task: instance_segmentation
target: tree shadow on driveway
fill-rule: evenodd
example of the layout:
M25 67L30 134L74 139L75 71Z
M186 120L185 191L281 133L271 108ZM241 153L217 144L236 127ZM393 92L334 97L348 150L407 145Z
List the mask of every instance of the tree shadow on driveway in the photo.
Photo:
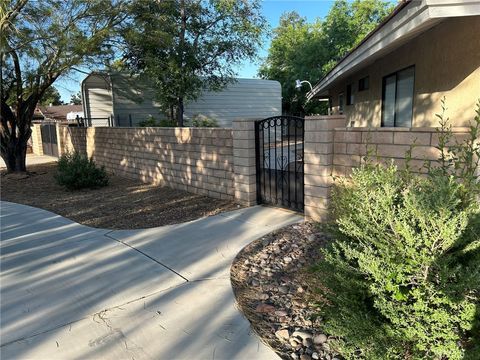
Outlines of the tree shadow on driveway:
M257 207L240 210L182 224L137 231L110 231L89 228L42 210L20 205L2 202L1 268L2 272L1 297L2 356L6 358L151 358L272 358L276 355L249 332L249 324L236 309L229 278L230 264L239 250L255 239L278 228L302 220L299 216L282 210Z

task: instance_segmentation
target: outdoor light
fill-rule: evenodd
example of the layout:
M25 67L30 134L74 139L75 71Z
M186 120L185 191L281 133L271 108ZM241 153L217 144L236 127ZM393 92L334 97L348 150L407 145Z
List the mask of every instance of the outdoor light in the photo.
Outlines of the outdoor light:
M297 78L295 87L298 91L302 86L302 84L307 83L308 83L312 91L313 89L313 88L310 82L305 80L301 81L298 79Z

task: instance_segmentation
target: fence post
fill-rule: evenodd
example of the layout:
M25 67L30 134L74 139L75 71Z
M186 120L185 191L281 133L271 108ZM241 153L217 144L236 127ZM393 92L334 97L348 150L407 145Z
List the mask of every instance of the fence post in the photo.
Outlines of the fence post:
M345 126L345 117L343 116L317 116L305 118L304 159L304 212L306 216L318 221L329 220L329 205L331 189L333 182L334 133L334 129L340 127Z
M255 143L255 122L252 118L248 120L233 120L233 149L234 173L235 199L239 202L248 206L257 204L256 171L256 163L255 158L256 154Z
M129 126L132 127L132 118L130 113L129 116Z

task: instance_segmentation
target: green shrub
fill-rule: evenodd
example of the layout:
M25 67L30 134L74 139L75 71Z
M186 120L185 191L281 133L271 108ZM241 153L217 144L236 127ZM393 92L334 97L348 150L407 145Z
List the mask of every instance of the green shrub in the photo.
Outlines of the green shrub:
M216 119L205 117L207 116L201 115L194 115L191 121L191 126L194 127L218 127L218 123Z
M84 155L75 152L73 153L67 153L62 155L58 162L57 171L55 178L58 184L65 187L70 190L75 190L85 188L96 188L108 185L108 176L103 166L98 168L93 160L88 158Z
M350 178L340 179L333 192L333 213L336 223L331 227L336 239L324 250L325 258L316 269L326 288L320 291L324 301L319 304L327 332L338 337L334 345L346 358L388 359L480 359L480 212L478 175L470 170L478 166L480 117L480 103L474 123L470 128L470 139L447 150L446 143L439 145L445 156L439 160L439 166L429 168L428 176L419 176L392 166L374 165L368 162L354 171ZM439 133L449 139L451 134L446 121Z
M162 119L158 121L152 116L148 116L145 120L141 121L138 125L141 127L175 127L177 123L173 120L169 119Z

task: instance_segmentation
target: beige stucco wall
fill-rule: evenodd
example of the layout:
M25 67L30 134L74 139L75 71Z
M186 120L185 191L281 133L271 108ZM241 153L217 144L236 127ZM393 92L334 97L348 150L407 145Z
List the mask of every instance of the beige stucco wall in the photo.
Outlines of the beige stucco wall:
M340 93L344 92L346 104L346 85L352 82L354 91L354 105L344 106L348 126L380 126L381 120L382 78L387 75L415 64L415 77L412 127L438 126L438 121L434 114L441 112L441 97L446 96L447 114L454 126L465 126L474 116L475 103L480 99L480 17L476 16L447 19L421 34L399 48L352 75L333 84L329 94L332 98L333 114L338 114L338 97ZM358 79L369 76L370 85L369 89L358 93Z

